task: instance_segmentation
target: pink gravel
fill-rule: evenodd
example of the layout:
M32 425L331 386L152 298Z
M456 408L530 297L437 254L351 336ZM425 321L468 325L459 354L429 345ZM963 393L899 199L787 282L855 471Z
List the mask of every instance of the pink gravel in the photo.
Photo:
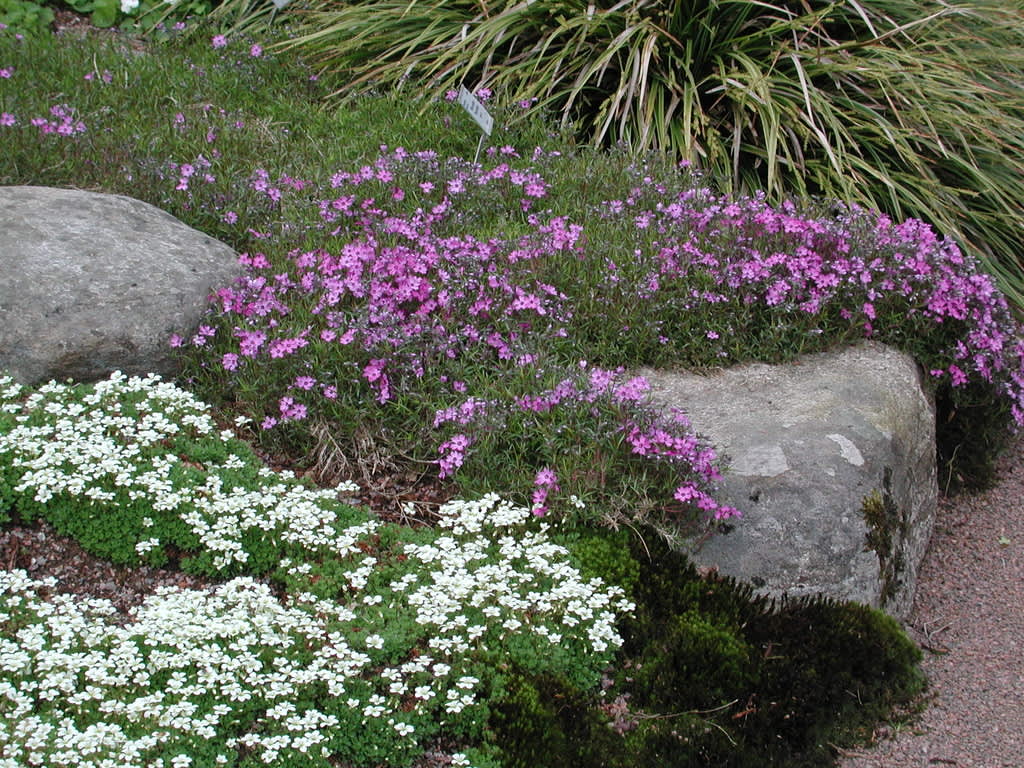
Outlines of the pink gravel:
M935 532L920 572L917 596L906 630L926 652L922 667L930 681L926 709L908 724L879 728L874 746L843 755L836 768L1024 768L1024 438L1019 436L1001 461L998 486L987 492L940 500Z

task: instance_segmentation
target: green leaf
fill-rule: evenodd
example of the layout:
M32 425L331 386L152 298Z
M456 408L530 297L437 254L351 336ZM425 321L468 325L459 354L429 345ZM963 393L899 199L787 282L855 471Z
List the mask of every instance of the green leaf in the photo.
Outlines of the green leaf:
M91 16L91 23L98 27L105 28L113 26L116 22L117 17L119 10L119 5L118 0L97 0L95 7Z

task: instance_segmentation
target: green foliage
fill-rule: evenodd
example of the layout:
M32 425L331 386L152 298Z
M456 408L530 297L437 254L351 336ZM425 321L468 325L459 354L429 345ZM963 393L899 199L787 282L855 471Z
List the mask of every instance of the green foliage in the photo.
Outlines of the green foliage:
M333 76L337 95L407 86L410 77L437 95L460 84L492 88L504 102L536 99L535 109L559 115L596 143L626 142L635 152L660 147L727 178L734 191L764 189L773 201L811 193L877 206L898 218L919 217L961 240L995 272L1019 309L1024 303L1024 275L1017 236L1024 220L1024 103L1020 95L1024 72L1024 29L1020 5L981 0L959 5L892 0L883 3L755 2L748 0L633 0L612 4L560 0L556 3L432 2L396 0L350 3L334 0L290 18L301 28L288 43Z
M558 766L593 766L605 764L605 760L621 751L621 740L608 728L606 719L594 705L594 697L550 675L528 675L514 670L504 677L502 690L496 695L489 722L489 740L499 749L501 768L554 768Z
M626 656L635 648L642 651L637 665L642 671L652 663L655 670L637 678L634 702L638 708L669 705L675 710L705 710L727 703L731 705L718 724L735 730L735 737L752 749L787 760L827 755L826 743L847 740L896 702L910 700L922 688L922 677L916 666L921 654L892 618L861 605L814 598L776 602L752 596L750 588L727 579L698 580L689 565L658 541L648 541L653 556L641 582L636 624L627 630ZM699 666L699 658L710 650L733 670L732 684L715 691L714 678L708 692L719 700L708 700L686 673ZM657 629L671 615L685 638L668 663L659 658ZM680 685L663 685L674 678Z
M12 33L33 36L46 34L54 19L54 14L51 8L36 0L0 0L0 24L6 25Z
M121 0L65 0L63 1L77 13L89 15L91 23L95 26L102 28L110 27L114 25L121 11Z
M1006 449L1012 434L1006 427L1010 420L1009 407L993 399L991 387L971 384L954 393L944 389L936 393L936 440L938 448L939 489L951 494L964 489L981 490L992 486L996 479L996 460Z
M910 702L920 691L924 681L916 666L921 655L893 619L863 606L815 598L776 602L753 595L751 588L729 579L701 578L686 558L671 551L656 534L642 540L633 535L585 540L572 546L576 552L602 552L596 561L631 559L641 570L632 594L638 604L633 616L623 622L626 645L599 691L582 689L557 676L530 674L516 667L509 669L493 699L490 741L501 748L503 766L631 768L643 764L682 768L700 765L720 765L733 768L824 766L833 764L829 744L850 744L894 704ZM610 555L612 546L629 552L628 558Z
M640 578L640 566L628 547L628 538L634 534L625 528L615 531L603 528L596 529L583 529L564 544L569 548L583 575L588 578L599 578L606 582L621 586L627 594L632 594Z

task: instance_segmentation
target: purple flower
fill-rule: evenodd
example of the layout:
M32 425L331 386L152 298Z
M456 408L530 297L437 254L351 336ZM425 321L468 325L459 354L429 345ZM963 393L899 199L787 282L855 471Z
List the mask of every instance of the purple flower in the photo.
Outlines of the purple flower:
M213 49L218 49L222 48L226 46L228 42L226 36L219 34L212 37L211 41Z
M456 434L439 446L438 451L440 455L439 464L439 477L443 479L450 476L465 462L465 452L472 443L472 439L464 434Z
M259 331L248 331L236 328L233 334L241 340L239 350L241 354L247 357L255 357L266 340L266 334Z
M263 53L262 47L258 44L253 44L250 49L250 56L254 58L260 57Z
M279 400L279 408L282 420L301 420L305 418L307 414L307 409L305 405L297 402L292 397L284 397Z
M534 485L538 487L548 487L557 490L559 487L557 483L557 474L549 467L545 467L538 471L535 477Z
M270 342L268 346L268 352L271 358L282 358L293 354L299 349L308 345L307 339L301 337L277 339Z

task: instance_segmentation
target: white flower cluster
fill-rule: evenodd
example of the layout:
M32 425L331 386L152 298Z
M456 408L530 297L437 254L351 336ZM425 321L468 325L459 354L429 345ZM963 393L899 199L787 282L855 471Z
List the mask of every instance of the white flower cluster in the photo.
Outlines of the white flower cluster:
M513 639L534 638L539 653L558 645L597 673L621 641L613 628L617 614L634 608L619 588L583 578L528 510L495 497L449 503L440 510L441 529L430 543L404 544L387 554L373 549L382 524L365 514L347 528L337 524L337 493L306 488L264 469L258 489L226 488L220 471L244 460L233 453L221 466L204 467L206 480L185 488L170 469L184 458L158 449L184 429L210 440L231 440L230 433L219 433L205 405L160 379L113 377L85 397L64 385L50 384L27 397L6 379L0 385L0 459L23 472L15 490L44 501L55 493L74 494L88 503L110 503L95 491L118 488L117 499L145 500L154 512L178 512L221 565L246 563L242 537L255 530L294 546L281 568L301 586L283 606L266 584L239 577L209 592L165 588L149 598L127 622L119 622L110 603L67 597L19 572L0 572L0 768L43 765L106 768L185 768L202 754L214 764L233 762L241 749L268 765L287 766L296 753L325 766L332 764L326 743L337 729L375 725L395 743L417 744L417 723L456 716L479 703L481 651L500 654ZM311 594L319 562L342 562L346 594L327 598ZM373 576L398 554L406 573L387 584ZM390 623L411 619L423 630L411 633ZM139 550L161 545L156 537L140 542ZM455 754L452 765L469 765L464 755ZM153 528L153 517L145 516L140 525Z
M346 682L364 673L371 659L326 630L329 619L299 606L283 607L267 587L248 578L234 579L213 592L161 589L136 610L132 622L120 626L111 619L113 608L104 601L83 601L58 593L46 601L39 593L54 583L33 581L20 571L0 571L0 625L6 629L0 640L0 766L151 766L154 756L200 740L216 741L221 730L233 730L240 711L264 710L259 729L241 736L219 739L223 747L222 762L239 745L258 752L264 764L275 765L285 750L314 753L338 724L338 718L297 702L308 702L310 689L320 683L339 693ZM310 662L294 663L288 652L315 649ZM11 625L21 627L8 635Z
M127 487L132 498L142 497L148 488L133 488L136 465L147 449L161 444L186 428L198 435L208 435L216 428L204 405L189 394L156 376L127 378L116 372L108 379L97 383L91 392L81 397L70 385L50 381L19 403L20 386L11 385L3 393L2 410L15 415L16 426L5 434L0 434L0 453L13 453L12 465L23 470L21 482L14 490L22 492L32 488L36 501L46 502L56 493L64 492L105 500L113 499L114 494L104 487L109 479L114 486ZM140 398L136 414L124 415L123 402ZM10 379L5 377L0 384L10 384ZM159 478L152 478L158 488Z
M173 513L186 522L206 550L214 554L214 567L219 570L249 561L241 541L251 531L313 549L322 547L346 554L372 522L338 533L335 514L328 505L341 492L356 491L355 485L343 484L336 489L320 490L280 481L290 474L261 470L268 483L254 490L238 487L225 488L220 473L246 465L243 458L231 452L223 463L203 467L206 482L189 485L171 480L175 466L187 458L159 450L169 439L182 432L230 444L234 437L230 431L218 432L207 406L188 393L156 376L127 378L116 372L83 398L70 386L51 382L19 404L17 385L4 390L3 410L16 415L17 426L0 437L0 456L9 453L11 465L22 473L13 491L32 494L42 504L60 493L106 504L124 504L144 500L153 510ZM164 544L157 536L137 542L136 551L141 555ZM124 413L123 401L138 400L132 416Z
M429 641L432 648L461 654L471 650L476 639L484 635L490 625L503 628L502 637L511 632L531 632L546 638L550 644L561 644L565 628L585 627L590 652L600 654L623 642L614 627L618 614L634 610L621 588L606 585L599 579L583 580L579 571L569 564L569 551L546 538L547 525L540 525L539 530L497 535L501 528L517 528L533 518L528 507L518 507L491 493L477 501L452 501L439 510L440 523L462 537L441 536L429 545L406 545L406 553L432 568L428 581L409 594L408 602L417 608L417 623L436 628L437 635ZM466 613L475 608L486 625L471 623Z

